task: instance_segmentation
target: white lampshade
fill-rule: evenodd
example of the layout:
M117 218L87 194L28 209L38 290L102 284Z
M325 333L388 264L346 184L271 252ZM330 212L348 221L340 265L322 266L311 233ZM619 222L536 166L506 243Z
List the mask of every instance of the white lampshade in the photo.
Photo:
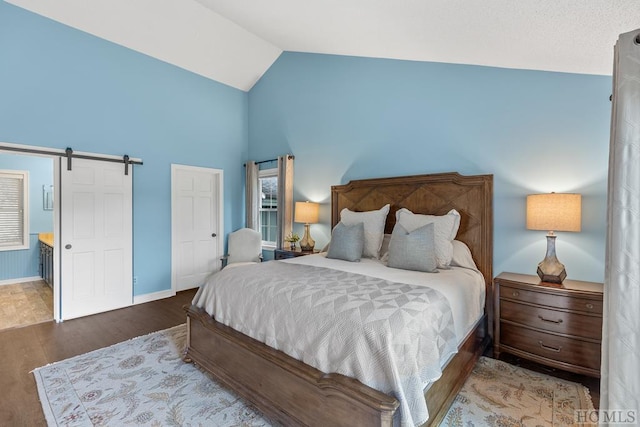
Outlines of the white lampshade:
M545 258L538 264L537 273L542 281L561 284L567 275L564 265L557 259L555 247L556 237L553 231L572 231L577 232L581 230L581 194L550 193L548 194L536 194L527 196L526 223L527 229L548 231L547 238L547 250Z
M581 231L581 195L568 193L550 193L546 194L535 194L527 196L526 223L526 228L532 230L561 231L568 231L577 232Z
M295 216L294 221L299 223L303 223L310 224L318 222L319 212L319 203L308 202L295 202Z

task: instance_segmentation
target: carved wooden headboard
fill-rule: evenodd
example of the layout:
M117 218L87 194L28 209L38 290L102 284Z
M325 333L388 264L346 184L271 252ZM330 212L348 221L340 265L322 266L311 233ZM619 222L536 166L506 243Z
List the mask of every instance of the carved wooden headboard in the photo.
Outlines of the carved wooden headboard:
M465 242L469 247L477 266L483 274L489 291L492 283L492 258L493 220L492 207L493 175L463 176L457 173L442 173L438 174L356 180L344 185L332 186L331 196L332 212L332 228L339 222L341 209L347 208L353 211L366 211L379 209L387 203L391 204L385 227L385 233L391 233L395 224L395 212L401 208L406 208L415 213L438 215L446 214L450 209L455 209L461 214L461 223L456 239Z

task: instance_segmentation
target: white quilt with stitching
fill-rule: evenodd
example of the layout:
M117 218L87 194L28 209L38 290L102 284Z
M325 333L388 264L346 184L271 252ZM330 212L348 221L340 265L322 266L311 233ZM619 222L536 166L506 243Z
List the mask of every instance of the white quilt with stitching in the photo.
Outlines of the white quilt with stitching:
M441 376L441 362L456 352L457 339L448 300L439 292L428 287L393 282L383 279L321 267L282 262L267 262L251 266L223 270L213 275L195 296L193 303L203 308L218 321L327 373L336 372L352 377L373 388L394 396L400 401L399 423L404 426L420 425L429 418L423 394L426 385Z

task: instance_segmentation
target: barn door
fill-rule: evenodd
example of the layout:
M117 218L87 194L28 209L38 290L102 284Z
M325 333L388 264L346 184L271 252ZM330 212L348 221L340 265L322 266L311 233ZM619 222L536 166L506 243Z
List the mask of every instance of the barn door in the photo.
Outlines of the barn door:
M123 164L95 160L73 159L71 171L67 168L66 159L62 159L61 170L61 217L60 240L61 272L61 319L69 319L111 310L131 305L133 300L132 269L132 167L125 176Z

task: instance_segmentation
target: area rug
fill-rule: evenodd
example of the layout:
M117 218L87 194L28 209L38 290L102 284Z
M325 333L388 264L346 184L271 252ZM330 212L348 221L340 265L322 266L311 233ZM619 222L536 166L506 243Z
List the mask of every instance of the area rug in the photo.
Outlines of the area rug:
M588 418L576 416L576 411L593 411L594 409L588 389L583 385L556 378L511 365L498 360L481 357L450 408L441 426L458 427L498 426L503 427L538 427L588 426L592 424L581 424L577 422Z
M49 426L112 426L141 425L154 427L171 426L271 426L271 422L249 404L220 386L211 378L192 364L184 363L180 358L186 342L186 324L169 329L127 341L39 368L33 371L45 417Z
M247 402L218 385L209 375L196 367L181 360L181 353L187 341L185 324L144 336L45 366L33 371L37 384L39 396L47 423L51 426L111 426L140 425L153 427L168 426L272 426L271 422ZM593 409L587 390L581 385L550 377L487 358L481 358L453 404L441 426L563 426L574 425L574 409Z

